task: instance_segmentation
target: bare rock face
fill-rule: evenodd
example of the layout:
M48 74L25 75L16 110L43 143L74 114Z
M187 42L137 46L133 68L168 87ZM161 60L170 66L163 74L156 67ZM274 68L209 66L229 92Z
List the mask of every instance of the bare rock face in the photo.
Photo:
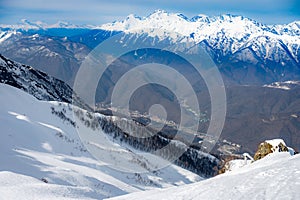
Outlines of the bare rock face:
M289 150L285 143L282 139L275 139L273 140L267 140L259 145L258 149L255 154L254 157L254 159L255 161L260 159L271 153L278 152L289 152Z

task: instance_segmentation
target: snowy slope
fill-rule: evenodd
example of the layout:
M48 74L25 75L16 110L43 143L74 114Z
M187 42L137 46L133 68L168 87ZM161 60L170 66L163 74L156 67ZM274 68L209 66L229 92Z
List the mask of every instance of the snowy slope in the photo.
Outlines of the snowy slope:
M274 153L260 160L236 170L220 175L216 177L193 184L166 189L135 193L115 198L119 200L124 199L136 200L139 199L165 199L175 200L183 199L181 200L204 199L261 199L273 200L276 199L300 199L300 154L291 157L289 153Z
M7 171L0 171L0 184L1 182L0 191L1 195L0 200L13 199L33 199L31 200L40 199L46 200L57 199L92 199L85 196L90 196L91 189L87 187L69 186L60 185L52 184L47 184L35 178Z
M69 199L73 198L82 199L99 199L116 196L149 189L170 187L169 186L186 184L201 180L201 177L173 165L158 171L141 174L120 172L111 168L105 163L97 160L90 155L81 141L72 122L73 113L72 111L73 107L65 103L39 101L32 96L18 89L4 84L0 84L0 124L1 130L0 153L0 199ZM100 134L92 130L77 122L75 126L79 127L89 134ZM53 109L57 111L62 111L68 120L64 120L51 113ZM119 147L119 151L127 151L124 147ZM139 167L138 164L130 163L134 167Z

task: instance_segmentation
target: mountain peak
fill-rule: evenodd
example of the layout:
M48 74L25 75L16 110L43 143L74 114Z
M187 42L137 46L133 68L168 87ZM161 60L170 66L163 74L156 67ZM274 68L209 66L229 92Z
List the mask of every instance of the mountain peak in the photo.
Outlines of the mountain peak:
M146 19L161 18L170 17L174 16L172 17L178 17L187 21L189 21L189 18L184 15L185 14L179 13L170 13L164 10L159 9L157 10L156 10L145 18Z
M162 9L156 9L155 11L151 13L148 17L152 15L159 15L164 14L168 14L168 12Z
M185 14L179 13L170 13L166 11L161 9L158 9L156 10L145 18L148 18L161 17L176 16L183 19L187 21L189 21L189 18L184 15Z
M126 20L132 19L136 19L141 20L141 17L134 14L129 14L126 18Z
M39 29L47 25L47 24L41 21L39 21L33 22L27 19L21 19L17 26L18 26L22 29L27 29L25 30L32 29Z
M190 19L191 22L198 22L196 21L205 22L209 22L209 17L208 16L203 14L198 14L200 15L195 16Z

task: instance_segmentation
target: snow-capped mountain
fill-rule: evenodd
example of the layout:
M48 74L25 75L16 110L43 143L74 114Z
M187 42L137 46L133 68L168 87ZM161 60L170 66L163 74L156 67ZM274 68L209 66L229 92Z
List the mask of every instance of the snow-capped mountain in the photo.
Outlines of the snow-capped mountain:
M294 56L298 55L297 49L299 49L300 41L300 22L295 22L285 25L267 25L261 24L251 19L242 16L230 15L225 15L214 17L210 17L203 15L196 16L190 19L182 14L169 13L162 10L158 10L148 16L142 18L134 15L130 15L124 20L106 24L99 27L101 29L115 31L123 31L131 33L151 31L148 29L160 29L176 33L193 38L197 43L206 40L215 48L224 50L224 54L229 51L232 55L238 50L242 48L248 47L251 42L262 36L269 37L279 42L280 41L287 45L288 49L292 54ZM294 49L292 45L297 45L298 47ZM166 37L170 37L168 34Z
M92 49L111 36L121 32L127 34L126 41L122 41L123 45L136 43L152 44L154 48L159 42L169 42L175 44L193 41L203 46L210 54L218 66L226 83L243 84L257 84L261 85L291 80L300 80L300 27L298 21L283 25L264 25L246 17L233 15L210 16L200 15L188 19L184 14L170 13L162 10L158 10L146 17L139 17L131 14L124 20L97 26L75 26L64 23L53 25L46 25L42 22L32 23L24 20L26 27L9 25L0 25L0 51L6 56L20 62L43 68L42 70L64 80L71 84L75 74L83 59ZM62 69L49 70L44 65L49 62L49 57L55 60L55 65ZM67 59L61 59L59 55L64 55ZM45 57L45 49L49 51ZM31 51L30 47L37 47Z
M187 38L203 45L211 55L219 67L221 72L225 75L225 78L240 84L267 83L278 81L286 81L300 78L294 74L299 74L300 58L300 29L299 22L294 22L284 25L265 25L248 18L242 16L228 15L223 15L215 17L210 17L203 15L196 16L190 19L181 14L169 13L159 10L144 18L130 15L124 20L102 25L99 28L112 31L122 31L129 34L136 34L141 35L146 33L151 37L159 36L160 40L170 38L175 43L185 42ZM266 77L255 78L255 76L262 76ZM246 77L238 78L240 76L245 76L246 73Z
M283 199L299 199L300 195L299 191L300 187L299 164L300 166L300 155L290 156L290 153L274 153L267 157L243 167L213 178L193 184L165 189L142 192L135 193L118 197L112 199L117 200L128 199L132 200L145 199L149 200L158 199L173 200L171 199L183 200L188 199L192 200L201 199L214 199L218 200L227 199L265 199L269 200L274 199L278 200Z

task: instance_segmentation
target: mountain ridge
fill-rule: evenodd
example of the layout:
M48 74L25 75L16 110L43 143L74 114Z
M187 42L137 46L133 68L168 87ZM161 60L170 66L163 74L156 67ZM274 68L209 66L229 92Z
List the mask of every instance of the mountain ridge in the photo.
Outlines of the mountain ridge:
M211 16L204 14L198 14L189 18L182 13L167 12L167 11L161 9L157 9L148 15L143 17L139 16L135 14L131 14L127 15L123 21L123 23L126 19L130 19L134 18L140 20L144 20L150 18L159 17L164 14L167 16L176 16L186 21L193 22L201 21L202 22L211 22L217 20L218 18L224 20L227 18L239 18L248 20L260 25L271 27L282 27L286 28L288 27L292 28L299 29L300 24L300 20L290 21L292 22L287 23L273 24L261 23L248 17L240 15L227 13L228 14L223 14ZM19 23L13 25L5 24L0 24L0 28L20 29L26 30L33 29L38 29L61 28L87 28L91 29L100 27L107 24L114 24L121 21L115 21L111 23L104 23L100 25L94 24L83 24L79 25L75 24L65 21L60 20L55 23L48 23L41 21L31 21L27 19L21 19ZM299 31L298 34L299 36Z
M30 94L36 98L40 100L49 101L57 101L69 103L73 103L73 104L84 108L90 110L89 106L79 99L73 91L72 88L62 81L50 76L45 73L35 69L29 66L18 63L6 58L0 54L0 83L4 83L12 86L22 90Z
M0 50L4 55L17 61L38 67L42 67L48 73L62 79L71 85L77 70L86 55L94 48L105 40L118 33L125 33L129 38L135 37L137 42L143 42L156 44L160 42L168 40L173 44L179 44L188 41L194 41L194 43L202 45L209 53L218 66L221 72L225 74L225 79L229 78L229 83L248 84L250 80L257 72L260 77L258 81L254 79L253 83L263 85L281 81L300 80L300 77L296 74L300 74L300 22L298 21L283 25L266 25L246 17L228 14L214 17L209 17L204 15L188 18L182 14L176 13L169 13L162 10L158 10L145 17L139 17L132 14L123 20L105 24L98 26L88 26L80 28L72 25L68 29L68 23L63 23L57 26L61 28L46 28L51 26L45 25L41 22L37 23L35 29L27 30L21 30L16 26L9 27L0 25ZM48 57L51 57L59 68L51 71L44 66L44 63L49 63ZM24 46L37 46L31 52L24 48ZM36 58L30 58L40 54L39 58L43 57L44 62L42 63ZM37 49L46 47L47 52L37 51ZM239 78L245 74L250 78ZM25 21L28 25L33 23ZM58 49L54 47L59 46L63 46ZM58 56L64 55L65 59ZM230 68L240 69L235 71ZM13 48L12 43L17 44ZM69 48L70 44L75 47ZM69 63L68 67L65 63Z

